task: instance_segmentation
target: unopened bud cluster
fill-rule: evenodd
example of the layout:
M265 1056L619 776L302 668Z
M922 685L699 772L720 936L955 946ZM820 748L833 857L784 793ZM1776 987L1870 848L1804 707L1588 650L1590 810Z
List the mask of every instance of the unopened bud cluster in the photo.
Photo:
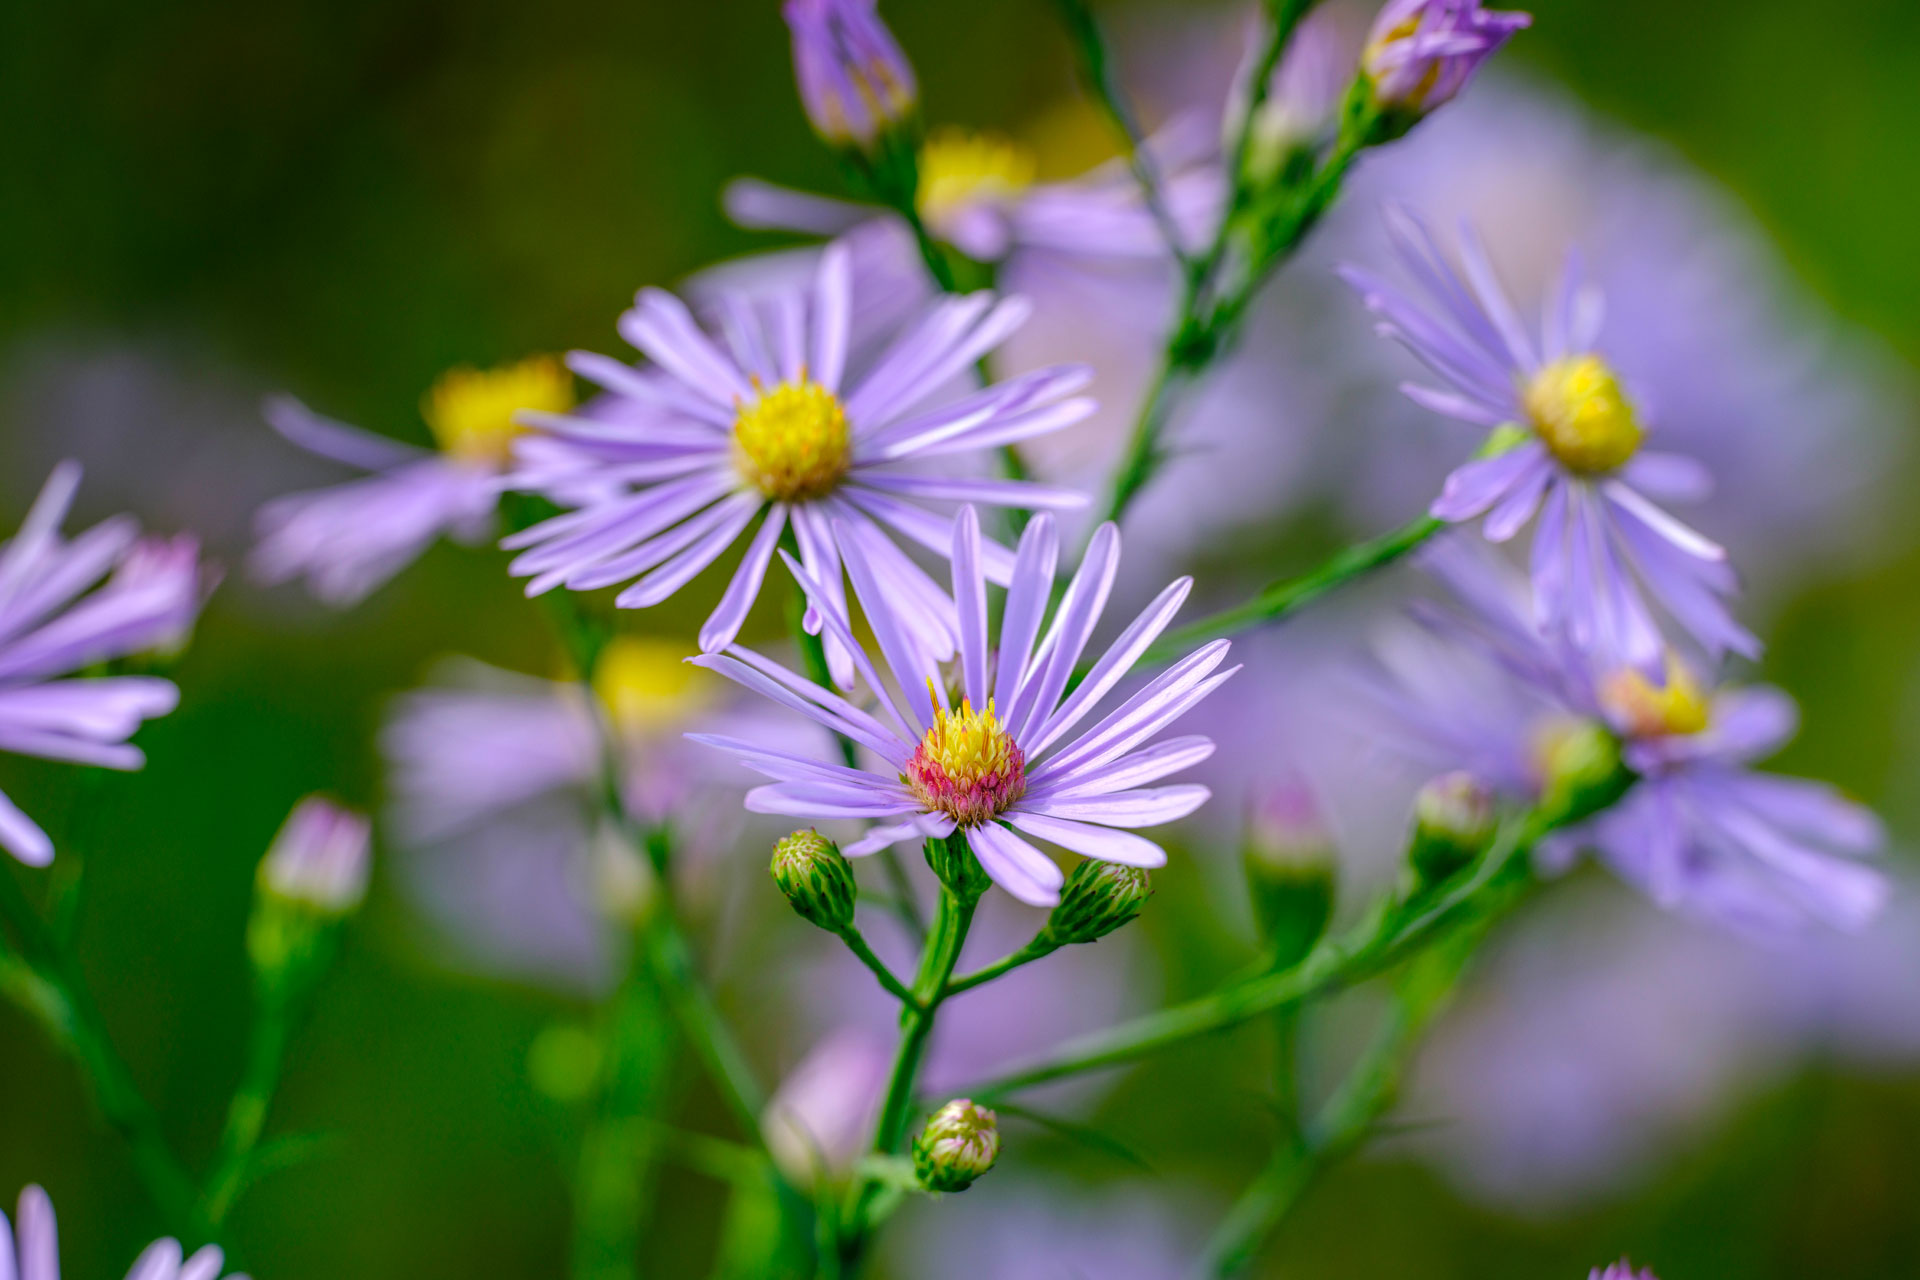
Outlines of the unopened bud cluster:
M950 1101L934 1114L912 1145L915 1173L923 1187L936 1192L962 1192L994 1165L1000 1148L996 1113L963 1098Z
M850 864L834 843L812 829L792 833L775 844L770 867L774 881L797 914L820 928L838 933L850 928L854 919L856 888Z

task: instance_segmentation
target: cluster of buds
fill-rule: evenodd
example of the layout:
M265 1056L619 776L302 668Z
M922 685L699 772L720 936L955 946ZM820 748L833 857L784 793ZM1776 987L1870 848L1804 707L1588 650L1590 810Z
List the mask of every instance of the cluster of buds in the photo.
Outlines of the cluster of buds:
M357 910L366 894L370 867L370 828L366 818L318 796L309 796L294 807L258 868L253 907L247 930L247 948L258 979L271 991L307 985L323 965L334 925Z
M930 1191L945 1193L963 1191L993 1167L1000 1150L996 1116L993 1111L964 1098L952 1100L936 1111L912 1145L914 1169L920 1184Z

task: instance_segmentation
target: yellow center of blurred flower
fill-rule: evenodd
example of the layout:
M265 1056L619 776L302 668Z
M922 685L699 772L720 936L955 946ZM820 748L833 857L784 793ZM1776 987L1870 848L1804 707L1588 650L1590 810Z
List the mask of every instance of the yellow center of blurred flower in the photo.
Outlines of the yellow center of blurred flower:
M830 390L810 380L803 368L798 382L782 382L767 390L755 379L755 400L738 404L734 430L734 462L742 479L769 498L782 501L814 499L833 491L851 463L851 431L844 407Z
M523 409L562 413L574 405L572 377L559 358L540 356L495 369L455 368L440 377L426 396L421 410L441 450L458 460L499 466L509 459L513 441L521 429L514 416Z
M1533 428L1554 456L1572 471L1587 473L1609 472L1628 461L1637 450L1645 433L1610 366L1597 356L1588 354L1560 359L1545 365L1522 389L1522 401Z
M593 687L617 730L631 737L679 727L715 699L715 678L707 671L684 661L685 647L657 639L623 635L610 640L602 650L593 674Z
M916 205L922 217L936 227L961 208L980 203L1004 203L1016 197L1034 182L1038 160L1031 152L1003 136L948 127L931 133L920 150Z
M1657 687L1637 670L1624 669L1613 674L1604 684L1600 697L1607 711L1624 732L1637 737L1685 736L1701 732L1710 724L1710 700L1684 664L1670 655L1667 662L1665 684Z
M929 810L945 813L962 827L979 825L1001 814L1025 792L1025 754L999 722L992 699L983 711L976 712L964 698L957 711L945 711L934 704L934 723L908 762L903 781Z

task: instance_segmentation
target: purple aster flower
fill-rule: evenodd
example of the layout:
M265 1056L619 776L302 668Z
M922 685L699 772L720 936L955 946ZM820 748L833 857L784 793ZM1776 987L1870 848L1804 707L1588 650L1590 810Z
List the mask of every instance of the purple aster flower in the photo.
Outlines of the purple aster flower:
M1657 668L1665 646L1644 595L1649 593L1712 655L1758 653L1758 641L1734 620L1722 600L1738 587L1724 550L1667 514L1644 495L1685 499L1708 487L1703 470L1690 459L1641 449L1646 429L1635 403L1596 346L1603 307L1597 294L1583 287L1577 258L1570 258L1555 295L1545 307L1537 343L1505 295L1477 238L1463 226L1460 247L1465 279L1453 269L1427 227L1402 211L1389 211L1389 228L1404 266L1431 300L1432 311L1367 272L1350 268L1342 272L1380 320L1379 333L1396 338L1450 385L1446 390L1408 384L1407 396L1435 412L1498 431L1490 451L1454 471L1430 511L1438 518L1458 523L1485 515L1485 535L1496 543L1510 539L1538 515L1532 550L1533 596L1540 625L1562 633L1578 647L1648 669Z
M1537 625L1523 586L1465 543L1444 539L1421 558L1466 607L1466 612L1425 611L1425 622L1441 636L1467 642L1465 653L1403 645L1387 657L1399 678L1387 701L1401 711L1415 743L1499 789L1532 800L1549 781L1555 753L1581 725L1601 725L1619 742L1622 760L1639 777L1622 801L1575 829L1555 834L1539 851L1546 865L1565 864L1581 849L1595 849L1613 870L1664 907L1698 914L1738 927L1773 931L1812 920L1853 930L1873 918L1887 895L1883 876L1855 860L1883 843L1876 817L1822 784L1762 773L1748 767L1784 745L1796 726L1793 702L1773 688L1705 687L1692 664L1670 651L1660 684L1639 669L1584 651Z
M8 1280L60 1280L56 1218L50 1199L41 1187L31 1184L22 1191L18 1203L18 1223L11 1229L4 1212L0 1212L0 1276ZM126 1280L221 1280L224 1258L220 1248L209 1245L186 1258L177 1240L162 1239L149 1246L134 1263ZM228 1280L247 1280L236 1272Z
M790 556L784 558L830 633L847 649L878 706L877 716L743 647L693 659L848 737L879 757L879 771L819 765L733 737L695 735L776 781L748 793L748 809L809 819L868 818L879 824L843 851L857 857L900 842L962 833L992 880L1025 903L1054 906L1064 875L1026 836L1093 858L1145 867L1165 865L1162 847L1123 828L1153 827L1189 815L1209 798L1205 787L1147 785L1207 758L1213 744L1195 735L1144 745L1239 669L1215 673L1230 646L1215 640L1171 667L1084 733L1070 735L1169 623L1192 585L1186 578L1169 585L1119 636L1068 695L1068 684L1103 610L1119 566L1119 533L1102 525L1042 636L1058 550L1051 516L1036 517L1020 540L996 649L990 645L983 544L974 508L966 506L956 522L952 546L953 586L959 614L959 688L956 708L937 660L906 620L921 604L887 566L842 534L846 568L894 683L891 689L853 634L843 599Z
M1389 0L1375 19L1362 58L1363 71L1371 83L1375 100L1384 107L1423 114L1451 100L1473 77L1481 65L1517 31L1531 25L1531 17L1524 13L1487 11L1478 0Z
M357 908L365 896L370 870L370 825L364 816L341 807L320 796L308 796L295 806L264 858L259 871L260 882L272 895L303 904L327 915L342 915Z
M1086 260L1166 260L1170 254L1130 168L1116 159L1068 181L1038 181L1039 160L1032 151L1006 136L949 127L933 130L920 148L916 208L931 234L978 261L1000 262L1027 251L1044 251ZM1147 150L1162 180L1170 213L1188 247L1197 247L1219 216L1224 189L1207 132L1196 120L1177 123L1150 140ZM729 187L724 198L729 215L742 226L836 235L876 217L888 216L880 208L786 189L755 180L739 180Z
M876 1031L852 1028L833 1032L812 1048L781 1082L764 1111L763 1128L771 1156L784 1175L797 1186L818 1190L845 1182L869 1147L896 1051L890 1037Z
M185 640L211 579L203 577L193 539L141 540L130 518L109 519L68 542L58 532L81 477L79 465L65 462L53 472L16 535L0 551L0 751L132 771L145 764L141 751L127 742L144 720L171 712L179 696L171 681L149 677L62 678L94 664L140 653L175 649ZM0 843L27 865L43 866L53 859L53 843L32 820L0 793Z
M917 88L913 70L877 11L877 0L785 0L782 11L792 34L796 78L805 112L820 137L835 145L872 146L884 132L909 120L917 105Z
M607 422L539 413L527 417L595 463L600 478L626 486L622 495L594 502L505 539L531 595L560 586L586 591L639 578L616 598L620 607L641 608L665 601L715 560L764 514L739 567L699 636L703 651L722 649L739 633L782 535L791 527L807 570L835 602L843 597L841 562L855 547L915 604L901 616L917 641L944 659L958 640L954 605L883 530L944 553L953 522L924 503L964 501L1027 508L1070 508L1085 504L1083 495L1050 486L913 469L917 461L952 469L965 456L1057 429L1085 417L1092 405L1069 395L1087 380L1082 367L1053 367L957 396L951 388L1026 319L1026 303L984 293L938 300L861 375L848 376L850 281L847 253L836 245L825 253L811 288L784 293L757 306L743 299L721 302L719 344L700 329L682 302L664 291L647 289L621 321L622 333L654 362L638 371L608 358L582 354L572 360L579 373L653 409L645 418ZM988 542L981 559L993 581L1005 583L1013 565L1009 550ZM825 642L836 679L849 684L854 671L844 642L830 635Z
M321 417L290 397L274 397L266 406L267 420L280 434L306 451L373 474L347 484L284 496L263 507L256 519L259 541L251 562L257 578L272 584L304 576L316 596L335 606L353 605L391 578L444 535L472 545L490 534L505 472L517 451L551 462L552 442L520 442L515 414L522 410L562 411L574 404L570 375L560 362L542 356L496 370L455 369L442 377L428 394L422 409L439 451L413 447Z
M1590 1273L1589 1280L1659 1280L1650 1269L1635 1270L1624 1257L1620 1262L1601 1268L1595 1268Z

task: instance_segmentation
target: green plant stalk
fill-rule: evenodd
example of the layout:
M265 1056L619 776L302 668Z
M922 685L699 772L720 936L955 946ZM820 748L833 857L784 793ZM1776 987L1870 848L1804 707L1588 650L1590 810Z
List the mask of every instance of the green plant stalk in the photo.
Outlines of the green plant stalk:
M850 926L838 935L855 957L872 972L883 988L909 1007L918 1007L919 1000L915 993L895 976L882 959L872 951L857 927Z
M213 1171L207 1181L203 1206L209 1222L223 1224L247 1182L253 1158L280 1082L294 1015L290 993L270 989L262 982L239 1086L231 1099Z
M948 982L944 990L943 999L984 984L1018 968L1051 954L1060 948L1058 944L1046 941L1042 936L1037 936L1021 948L973 972Z
M214 1241L219 1235L200 1210L197 1182L168 1144L157 1117L116 1051L75 961L30 904L14 876L0 867L0 912L18 935L22 962L52 1001L21 999L22 1007L40 1021L58 1045L75 1060L103 1117L127 1145L137 1170L157 1205L183 1236L191 1240ZM7 994L22 997L18 984L6 983Z

